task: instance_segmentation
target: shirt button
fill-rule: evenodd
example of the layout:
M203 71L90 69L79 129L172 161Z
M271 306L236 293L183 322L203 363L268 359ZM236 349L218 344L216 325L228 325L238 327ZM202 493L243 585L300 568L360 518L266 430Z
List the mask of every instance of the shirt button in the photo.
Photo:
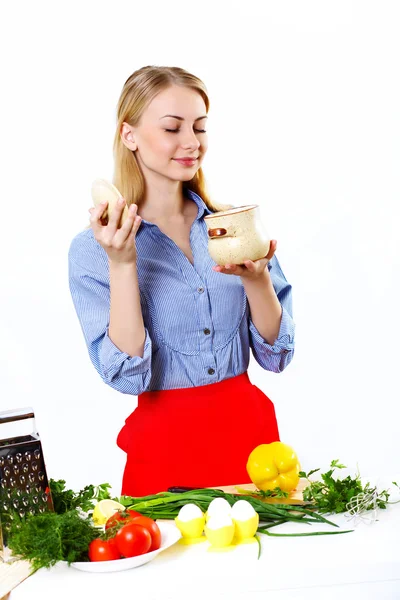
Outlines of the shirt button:
M208 370L208 374L213 375L215 372L216 371L212 368L209 368Z
M204 287L201 287L197 288L198 293L203 293L204 291Z
M203 330L204 334L208 335L209 333L210 335L210 329L206 328Z

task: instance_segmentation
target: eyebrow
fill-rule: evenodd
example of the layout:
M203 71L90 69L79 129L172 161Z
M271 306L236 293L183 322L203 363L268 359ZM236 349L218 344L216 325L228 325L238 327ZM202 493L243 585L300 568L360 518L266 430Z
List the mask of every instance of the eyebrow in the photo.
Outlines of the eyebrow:
M161 116L160 120L164 118L169 117L182 121L185 119L179 116L173 115L166 115L162 117ZM202 116L195 119L195 123L196 122L202 119L208 118L207 115L206 116Z

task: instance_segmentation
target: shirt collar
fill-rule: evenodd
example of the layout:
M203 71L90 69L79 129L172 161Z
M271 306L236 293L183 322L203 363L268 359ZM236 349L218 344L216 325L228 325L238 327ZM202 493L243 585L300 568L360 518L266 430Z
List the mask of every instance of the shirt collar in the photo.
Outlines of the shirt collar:
M189 189L185 189L185 192L187 196L197 204L198 208L198 214L195 220L199 220L205 214L211 214L212 212L207 206L200 196L196 193L193 191Z

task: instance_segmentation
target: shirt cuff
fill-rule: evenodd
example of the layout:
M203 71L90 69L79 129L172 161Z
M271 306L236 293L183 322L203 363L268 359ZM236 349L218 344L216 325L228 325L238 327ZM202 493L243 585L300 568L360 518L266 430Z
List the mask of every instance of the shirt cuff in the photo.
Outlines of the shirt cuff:
M110 380L120 371L122 376L127 377L146 373L151 368L152 345L150 336L146 327L145 330L145 339L143 357L135 356L132 357L128 354L120 350L112 341L109 336L108 327L102 343L100 354L100 359L105 377Z
M254 342L268 351L275 354L280 354L282 353L287 354L294 349L294 334L295 326L292 318L286 309L282 305L282 312L279 333L278 331L278 336L273 345L270 344L262 337L252 321L251 316L249 319L249 328L253 338Z

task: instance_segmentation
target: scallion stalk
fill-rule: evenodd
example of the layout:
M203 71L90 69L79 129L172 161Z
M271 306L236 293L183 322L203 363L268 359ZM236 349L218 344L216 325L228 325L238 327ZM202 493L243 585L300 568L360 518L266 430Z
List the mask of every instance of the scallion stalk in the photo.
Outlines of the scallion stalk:
M192 503L196 505L205 513L209 505L214 498L221 497L225 498L231 506L238 500L244 499L243 495L226 493L220 490L212 489L201 489L178 493L164 492L143 497L121 497L121 503L128 508L139 512L154 519L174 519L185 504ZM324 523L337 527L337 525L319 514L314 509L301 505L295 505L276 503L268 503L251 496L246 496L246 500L251 504L259 516L260 522L267 523L268 528L285 522L314 523Z

